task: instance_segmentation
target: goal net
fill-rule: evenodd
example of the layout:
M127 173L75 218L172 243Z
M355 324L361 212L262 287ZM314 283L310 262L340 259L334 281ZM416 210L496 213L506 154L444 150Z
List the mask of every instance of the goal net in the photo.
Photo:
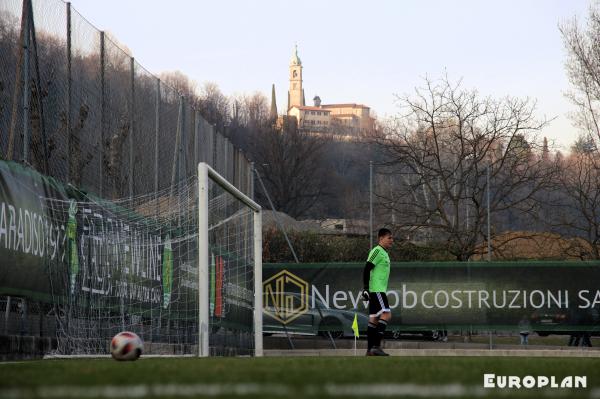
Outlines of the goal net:
M41 202L49 219L49 248L53 249L46 261L52 296L52 307L47 311L54 316L59 355L83 355L108 354L110 339L120 331L134 331L144 340L144 353L164 355L262 355L262 315L254 312L263 306L255 302L261 300L260 268L261 264L260 208L205 164L199 164L200 175L157 193L128 199L108 201L81 193L70 193L69 199L42 198Z
M214 355L249 354L262 355L262 267L261 208L216 172L206 162L198 165L199 217L199 238L198 242L200 292L210 292L209 296L201 295L199 304L200 336L199 352L200 356Z

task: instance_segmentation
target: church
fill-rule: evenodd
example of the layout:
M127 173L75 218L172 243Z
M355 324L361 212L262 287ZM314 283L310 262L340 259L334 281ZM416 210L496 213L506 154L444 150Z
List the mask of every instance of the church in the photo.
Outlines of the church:
M313 106L306 106L303 85L303 69L296 44L289 66L289 86L286 115L277 119L279 123L294 123L299 130L315 134L322 133L329 133L335 136L341 136L348 139L363 137L371 134L374 129L374 120L371 116L369 107L361 104L351 103L329 104L322 104L319 96L313 97ZM275 118L277 114L274 89L273 87L271 113Z

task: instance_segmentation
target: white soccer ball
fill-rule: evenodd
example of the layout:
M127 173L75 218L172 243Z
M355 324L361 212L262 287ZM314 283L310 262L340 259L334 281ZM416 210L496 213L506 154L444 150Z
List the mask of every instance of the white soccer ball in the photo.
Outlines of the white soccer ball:
M142 353L143 349L143 343L141 339L137 334L127 331L123 331L114 336L111 342L110 349L112 357L116 360L122 361L129 360L133 361L138 359Z

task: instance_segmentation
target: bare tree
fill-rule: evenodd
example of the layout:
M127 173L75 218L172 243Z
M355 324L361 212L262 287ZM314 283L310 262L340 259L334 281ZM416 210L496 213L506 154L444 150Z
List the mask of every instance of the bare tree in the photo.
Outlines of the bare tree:
M270 123L269 114L269 101L261 92L256 92L252 95L244 98L244 107L246 111L247 115L247 125L253 128L259 128L266 125L266 124Z
M329 172L325 165L327 139L320 136L310 135L296 129L291 129L283 131L273 127L258 131L253 138L251 149L251 156L264 182L277 211L282 211L296 218L304 217L310 214L322 199L329 195L328 188ZM258 198L262 203L266 203L262 190L257 190Z
M537 196L548 186L556 169L537 155L541 146L535 134L548 122L534 118L535 103L529 100L480 98L477 92L461 89L460 83L453 85L445 78L437 82L425 78L425 87L416 89L414 96L397 97L403 112L385 126L375 142L385 155L384 172L389 174L395 183L393 189L378 193L382 206L395 212L398 228L415 237L428 238L432 236L445 243L446 249L460 261L468 260L472 255L482 251L482 243L492 239L487 233L487 194L489 189L490 199L489 210L496 224L506 212L517 212L521 215L535 214L540 206ZM499 228L490 229L492 237Z
M194 108L198 104L200 100L197 87L197 84L186 75L179 71L172 71L170 72L162 72L159 77L166 85L176 90L179 94L184 96Z
M576 111L573 115L573 119L577 126L592 137L596 142L600 141L600 40L600 11L591 6L586 28L582 28L575 18L559 27L561 32L568 56L565 66L572 89L566 96L576 105Z
M208 82L201 88L199 110L206 120L210 123L216 126L218 131L223 131L229 120L230 115L229 112L229 99L222 93L217 84Z
M562 161L559 176L559 189L555 191L557 197L554 202L552 219L553 225L566 235L577 238L572 246L568 255L574 256L584 259L600 259L600 168L598 168L600 157L594 147L589 145L589 140L580 140L573 146L571 155Z

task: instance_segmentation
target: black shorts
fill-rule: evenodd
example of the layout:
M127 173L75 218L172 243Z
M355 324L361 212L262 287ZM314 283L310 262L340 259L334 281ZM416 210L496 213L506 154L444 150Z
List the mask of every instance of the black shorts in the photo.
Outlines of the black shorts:
M386 293L382 292L369 292L369 315L373 317L377 317L386 312L391 312L388 301Z

